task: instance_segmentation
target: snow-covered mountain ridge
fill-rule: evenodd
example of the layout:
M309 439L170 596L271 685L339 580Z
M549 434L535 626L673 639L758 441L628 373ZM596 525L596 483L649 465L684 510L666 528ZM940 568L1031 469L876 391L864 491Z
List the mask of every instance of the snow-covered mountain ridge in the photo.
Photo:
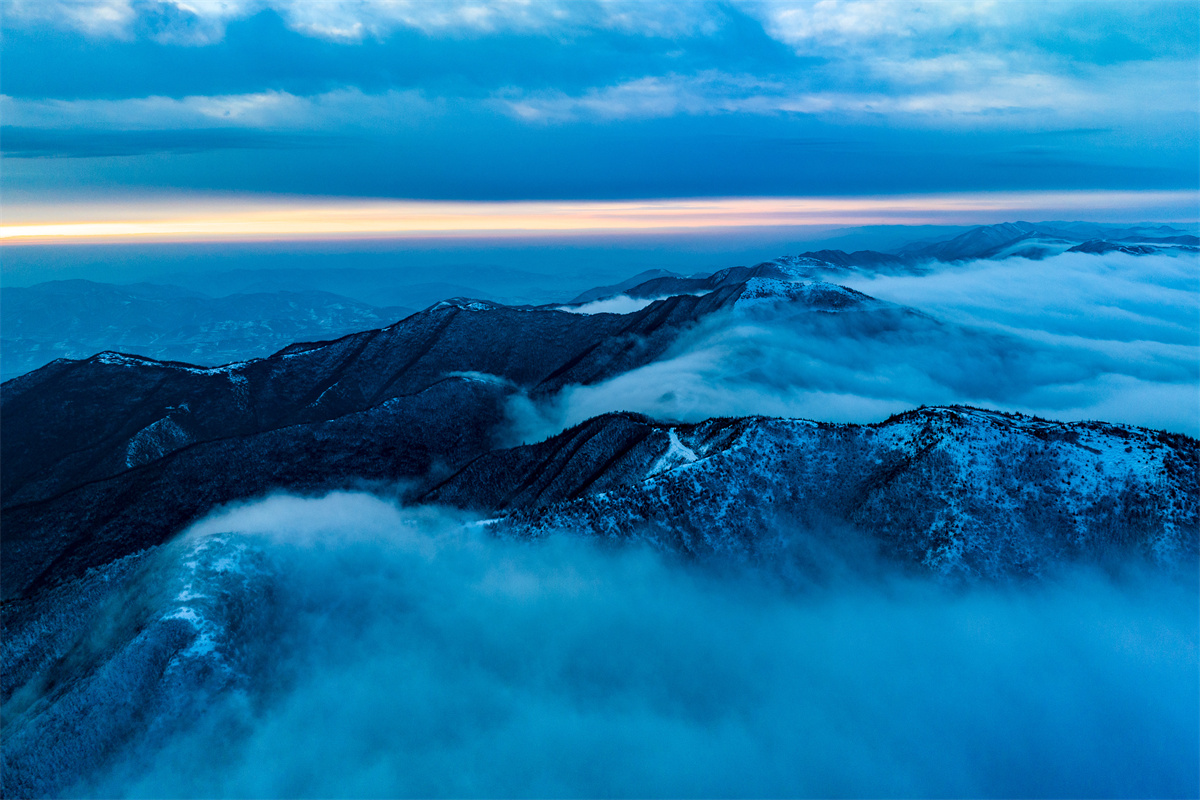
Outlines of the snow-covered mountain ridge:
M358 481L415 481L418 494L470 462L486 463L508 427L514 398L552 404L557 394L610 381L671 356L677 342L704 321L728 314L734 327L748 321L780 335L873 342L887 354L917 338L981 361L997 346L1016 367L1037 364L1015 346L943 325L913 309L886 303L836 284L803 280L800 267L772 264L726 270L704 279L688 279L690 293L658 300L632 313L572 314L555 307L517 307L458 299L437 304L392 325L330 341L293 344L270 357L209 368L107 352L82 361L59 361L7 383L0 404L4 422L3 459L5 595L12 596L166 540L190 520L218 505L277 488L307 491L346 488ZM561 472L574 495L543 487L536 492L511 486L511 478L497 474L490 485L438 489L428 498L499 511L642 484L649 471L673 481L676 463L706 470L712 445L681 428L674 434L612 423L599 421L604 433L582 449L599 457L586 484ZM955 493L938 488L935 506L949 510L930 516L924 509L905 524L925 537L935 530L946 539L944 558L924 551L919 560L946 565L974 546L956 532L981 514L955 511ZM766 486L773 456L787 439L780 434L727 452L761 464L743 469ZM1071 495L1055 488L1042 498L1057 516L1079 514ZM811 508L859 523L829 496L812 501ZM843 447L845 436L786 446L811 451ZM998 493L974 498L973 503L1009 508L1013 498ZM624 469L626 447L646 456L638 472ZM536 476L550 467L507 466L508 476ZM948 443L913 463L940 459L953 466ZM1003 435L1025 440L1034 434L1019 426ZM975 467L950 469L964 483ZM724 423L710 423L709 433L733 430ZM898 444L887 458L910 458ZM606 525L625 525L616 509ZM661 444L651 453L637 438Z
M836 536L847 527L869 536L885 554L939 575L990 579L1015 575L1040 575L1059 563L1139 556L1161 565L1178 565L1196 557L1200 525L1198 517L1200 444L1188 437L1104 423L1060 423L963 407L916 410L875 425L845 425L767 418L716 420L689 426L670 426L618 416L610 423L616 428L642 427L609 450L608 459L585 455L577 485L563 480L574 468L557 464L556 484L504 498L497 505L519 505L495 527L519 536L561 530L582 530L605 537L648 539L663 547L688 553L768 562L786 554L790 538ZM484 457L430 495L437 500L464 499L456 484L504 486L500 471L521 474L520 459L494 454Z

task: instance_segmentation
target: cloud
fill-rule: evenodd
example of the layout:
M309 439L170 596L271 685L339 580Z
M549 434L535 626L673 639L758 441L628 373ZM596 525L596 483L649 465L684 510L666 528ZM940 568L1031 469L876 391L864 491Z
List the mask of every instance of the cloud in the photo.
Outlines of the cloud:
M355 88L344 88L309 96L300 96L278 91L234 95L171 97L156 96L113 100L36 100L0 95L0 110L7 126L31 128L156 131L174 129L246 128L303 131L366 129L381 125L412 125L437 113L437 106L417 91L389 91L368 95Z
M1196 13L1193 4L1055 4L1049 10L1017 3L922 5L617 2L351 2L287 3L264 0L181 2L18 0L5 6L6 126L99 130L115 125L154 128L279 125L347 133L356 143L299 157L292 148L249 154L230 148L199 158L151 158L139 167L61 162L20 164L7 183L20 186L185 185L203 189L424 197L603 197L933 191L951 188L1178 188L1195 182ZM770 143L790 138L833 142L822 154L782 153ZM1071 147L1047 139L1064 128L1096 131ZM87 152L86 141L64 149ZM1032 137L1014 144L1014 131Z
M824 93L841 97L837 110L950 118L965 115L977 122L1024 126L1033 119L1061 121L1091 119L1107 126L1113 119L1132 124L1148 112L1185 113L1194 128L1196 79L1192 66L1198 43L1194 33L1200 14L1179 4L1151 4L1136 10L1121 3L1039 5L985 0L945 2L862 0L822 0L818 2L755 3L745 7L762 22L767 33L793 48L802 57L825 59L826 63L816 67Z
M1194 114L1195 79L1188 64L1173 61L1115 66L1095 75L1079 76L1043 68L1016 69L999 56L957 54L926 59L873 58L867 66L882 79L854 85L829 74L814 80L814 73L774 76L724 73L715 69L689 75L671 74L646 76L573 94L555 89L528 91L511 88L496 93L490 102L509 116L529 122L558 123L583 119L616 120L736 114L751 115L801 114L836 120L866 122L884 120L919 125L957 124L1038 130L1052 119L1057 126L1134 121L1143 114ZM1143 88L1155 84L1157 91L1147 94Z
M353 84L319 97L343 95L359 111L376 120L379 88L412 95L415 85L485 117L494 110L530 124L726 115L757 116L806 115L841 124L977 127L1036 131L1065 127L1128 126L1161 137L1162 125L1191 132L1196 126L1194 57L1197 43L1178 32L1187 15L1181 3L1137 10L1117 4L1083 5L1062 2L1044 10L1022 3L966 2L843 2L734 4L605 1L528 3L521 0L480 0L292 3L273 0L154 0L70 0L36 3L10 3L8 21L18 27L66 26L96 37L150 38L162 43L217 44L229 23L271 10L292 32L337 43L381 42L401 30L444 41L448 60L464 63L472 78L444 70L427 43L417 48L420 68L407 77L369 47L359 48L371 67L356 72L327 50L303 48L301 59L341 73L340 82L368 86L377 93L367 95ZM210 115L252 119L257 114L289 116L323 128L352 119L325 104L308 114L300 107L319 99L281 92L275 67L261 91L195 94L193 75L178 80L192 88L168 95L184 108L165 109L166 97L87 100L65 96L24 100L29 107L10 107L21 119L84 116L159 112L204 124ZM521 66L479 71L476 56L460 42L509 36L507 50ZM614 69L611 51L617 40L640 39L620 46L638 54ZM326 86L307 66L291 76L291 85ZM795 55L755 54L770 37L789 46ZM751 40L739 49L740 28L756 28ZM120 110L88 103L123 103ZM1117 39L1104 32L1113 27L1123 32ZM568 53L572 69L559 66Z
M883 120L917 126L971 126L1036 129L1052 117L1057 125L1127 121L1139 115L1190 113L1194 83L1172 64L1114 68L1110 74L1088 80L1046 73L979 75L937 87L915 80L880 89L808 89L806 80L707 71L690 75L650 75L575 93L554 89L501 88L485 98L444 95L430 98L424 89L395 89L369 93L350 86L306 96L277 90L225 95L152 96L115 99L36 99L0 95L0 107L7 126L41 128L138 129L237 127L381 132L379 126L412 125L445 113L448 107L473 113L495 111L522 122L539 124L671 118L681 116L754 116L807 115L831 121L876 124ZM890 73L901 74L918 66L910 63L889 66ZM1146 96L1139 88L1153 82L1159 90Z
M1016 258L994 261L985 260L942 266L926 275L863 275L844 278L845 284L876 297L921 308L942 319L1028 337L1047 343L1089 346L1132 361L1157 357L1188 358L1197 343L1196 298L1200 291L1195 254L1142 256L1112 253L1099 256L1080 253L1066 253L1039 262Z
M803 55L881 51L933 54L949 45L959 50L1066 51L1079 60L1114 55L1102 46L1113 40L1125 44L1130 57L1166 53L1185 54L1196 38L1180 24L1196 17L1194 10L1169 2L1147 2L1134 7L1119 2L1057 3L1050 7L985 0L920 1L842 0L712 3L678 3L649 0L616 0L527 2L523 0L450 0L436 4L412 0L328 0L318 3L293 3L282 0L16 0L6 4L6 23L22 26L53 26L80 31L88 36L126 38L141 36L168 43L209 44L220 41L228 24L269 9L280 15L293 30L305 35L348 43L383 37L398 29L416 30L432 36L491 35L513 32L571 36L593 30L611 30L636 36L665 37L712 34L742 13L758 21L769 35Z
M1065 420L1094 419L1200 434L1200 321L1194 312L1199 294L1195 257L1067 254L1038 261L1017 258L940 267L928 275L830 277L873 296L930 312L932 318L897 307L835 314L809 313L781 304L711 315L679 339L663 359L595 385L569 387L546 401L515 398L511 410L515 441L536 441L603 412L626 410L662 419L698 421L714 416L768 415L845 422L872 422L919 405L962 403Z
M130 39L140 35L160 43L192 45L206 45L221 41L228 22L250 15L260 4L251 0L151 0L144 2L128 0L14 0L6 6L6 22L19 26L44 25L75 30L94 38Z
M1079 63L1096 63L1169 54L1181 56L1196 44L1196 32L1185 30L1186 22L1197 19L1197 10L1169 2L1152 2L1133 8L1122 2L1056 3L1051 6L990 0L819 0L815 2L781 0L776 2L752 2L742 6L762 22L767 33L804 55L819 55L838 50L856 57L871 52L887 57L904 53L910 60L942 56L949 52L983 55L1005 53L1019 59L1070 58Z
M506 32L534 33L608 29L634 35L663 37L713 29L714 7L700 4L684 10L673 3L630 0L601 0L597 2L528 2L524 0L452 0L436 3L415 0L329 0L313 3L295 3L282 0L171 0L14 0L7 13L11 20L22 25L42 24L77 30L91 37L130 38L141 35L161 43L203 45L221 41L229 23L269 9L280 15L292 30L305 35L339 42L356 43L369 38L383 38L396 29L412 29L433 36L484 35Z
M574 96L557 90L526 93L507 91L496 96L492 102L511 116L529 122L563 122L589 118L605 120L658 118L686 115L750 114L757 115L790 114L927 118L940 122L948 118L973 117L998 112L1045 113L1053 111L1058 115L1073 109L1096 109L1099 97L1056 76L1041 74L1002 76L984 86L952 91L893 94L883 92L811 91L789 87L777 81L765 82L750 77L709 74L697 76L649 76L607 87L594 88ZM1012 118L992 117L989 121L1012 125Z
M91 37L107 37L122 38L126 37L137 15L131 0L95 0L91 2L57 2L45 3L34 0L14 0L6 5L6 21L12 24L31 26L52 25L77 30Z
M346 144L342 137L301 132L285 134L236 128L212 128L202 129L89 131L84 134L79 131L41 128L4 128L2 149L4 156L22 158L66 157L77 158L140 155L150 153L197 153L220 149L275 149L326 148Z
M562 306L558 310L585 315L602 313L621 314L628 314L633 313L645 307L658 300L665 299L661 297L649 298L633 298L623 294L575 306Z
M174 620L200 620L210 651L184 650L179 659L225 664L241 678L208 700L154 737L136 738L77 792L108 796L640 796L1173 796L1191 791L1197 779L1197 604L1194 586L1159 577L1112 580L1084 574L1050 585L949 590L896 576L842 577L829 584L794 588L762 572L683 564L639 547L611 547L569 534L526 543L489 538L470 519L435 509L407 509L370 495L339 493L322 498L275 497L230 509L198 524L146 577L164 588L188 587L160 611ZM109 700L158 713L137 693ZM150 624L140 635L151 653L161 629Z
M948 32L964 27L1001 26L1015 11L995 2L910 2L823 0L819 2L783 2L758 4L757 9L765 21L768 32L783 41L802 50L860 45L867 42L906 40L936 32ZM1023 9L1016 9L1016 15L1023 15Z

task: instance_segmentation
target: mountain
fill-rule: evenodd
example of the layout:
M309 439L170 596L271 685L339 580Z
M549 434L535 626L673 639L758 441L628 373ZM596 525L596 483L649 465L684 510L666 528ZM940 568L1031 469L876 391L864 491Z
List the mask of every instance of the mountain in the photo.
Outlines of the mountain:
M634 276L617 284L592 288L580 294L571 300L567 305L583 304L625 293L629 289L660 278L682 278L686 277L667 270L654 269L641 272Z
M1052 578L1066 566L1083 562L1117 570L1139 564L1166 570L1193 569L1197 555L1199 442L1187 437L1104 423L1066 424L963 407L921 408L870 426L753 417L672 426L629 414L605 414L535 445L489 451L411 498L485 511L484 531L494 536L522 539L577 532L614 541L643 540L665 551L721 568L738 563L805 584L872 574L889 566L961 583ZM5 795L58 795L130 748L149 747L181 726L193 726L223 697L264 698L284 679L260 661L287 640L289 606L279 607L279 595L305 595L304 577L287 573L256 540L220 530L171 542L150 543L5 603L3 668ZM362 462L364 441L347 438L352 429L316 425L307 444L337 449L345 461ZM161 487L145 482L125 489L122 502L164 495L137 508L129 527L168 506L181 485ZM241 459L263 449L252 447L189 465L180 477L232 470L235 481L248 474ZM415 435L403 413L362 432L374 443L392 441L401 453ZM467 421L436 412L452 393L429 398L420 415L443 438ZM330 486L333 461L312 467L313 488ZM12 556L5 554L5 581L10 579ZM328 620L330 608L311 609Z
M678 338L708 316L737 307L779 321L811 318L817 332L858 337L924 337L968 353L978 336L834 284L783 280L789 271L776 264L722 271L704 279L653 278L644 292L659 291L669 282L706 293L670 296L631 314L577 314L546 307L511 307L471 300L444 301L387 327L326 342L294 344L267 358L207 368L106 352L82 361L59 361L4 384L0 405L0 461L5 599L25 596L146 547L155 547L212 507L277 489L316 491L350 487L362 481L408 481L416 491L491 453L508 433L507 407L514 397L552 398L565 389L606 381L664 357ZM513 502L484 502L444 488L428 497L499 511ZM613 476L598 475L585 486L615 485ZM620 448L604 453L603 463L622 459ZM506 466L504 473L521 476L523 470ZM834 513L823 499L821 514Z
M827 263L801 257L788 257L772 262L766 262L753 267L736 267L724 269L707 276L684 277L671 274L658 275L634 284L623 285L618 293L633 298L663 298L686 294L701 295L721 289L751 285L759 285L751 282L767 282L760 285L779 288L784 283L789 283L809 277L805 267L825 267ZM590 298L583 302L578 296L570 305L578 305L614 296L606 293L617 287L601 287L579 296ZM839 286L840 292L852 291ZM831 285L817 281L826 287Z
M422 499L503 514L491 528L506 535L535 536L559 530L582 530L614 539L636 538L691 555L763 563L786 561L798 547L839 547L838 537L862 536L872 552L919 570L964 580L1043 576L1068 563L1140 560L1174 566L1195 562L1200 530L1200 442L1180 435L1101 423L1061 423L964 407L913 410L875 425L845 425L765 418L719 419L693 425L667 425L627 414L596 418L543 443L484 455L424 495Z
M896 254L908 260L927 260L949 262L975 259L1020 257L1040 259L1066 251L1100 253L1122 248L1099 249L1082 245L1101 241L1145 244L1142 249L1129 248L1122 251L1138 255L1177 250L1177 246L1195 245L1195 237L1169 226L1139 227L1106 226L1087 223L1040 223L1017 222L977 227L949 239L928 243L916 243L900 249Z
M1172 236L1152 237L1145 237L1131 236L1117 240L1123 243L1136 242L1140 242L1153 245L1156 244L1174 244L1194 246L1200 246L1200 237L1193 235L1176 235Z
M194 364L219 364L267 355L295 341L334 337L391 323L412 313L407 307L376 307L330 293L315 291L239 294L216 298L176 286L150 284L116 285L74 280L0 289L0 356L5 381L59 358L83 358L104 350L118 350L162 360L184 361Z
M411 479L437 468L453 468L491 448L502 426L501 402L514 394L549 395L568 385L585 385L646 364L663 354L679 333L705 315L740 302L760 302L773 287L751 283L728 286L700 297L685 295L656 302L634 314L572 314L549 308L511 308L475 301L445 301L386 328L324 342L293 345L268 358L209 369L106 352L82 361L59 361L4 384L0 402L0 493L3 503L4 597L10 598L41 582L76 574L98 562L164 541L189 519L222 502L251 496L272 487L331 488L359 479ZM813 314L858 294L824 284L779 287L785 300L810 304Z
M852 274L924 274L935 265L982 259L1024 258L1038 260L1065 252L1100 254L1116 251L1134 255L1165 253L1197 252L1200 238L1169 226L1108 226L1091 223L1035 223L1019 222L974 227L965 232L913 242L892 252L865 250L850 252L826 249L785 256L749 267L741 266L722 270L709 275L682 276L658 270L647 272L619 284L592 289L575 297L568 305L580 305L622 295L634 298L656 298L678 293L709 291L715 287L760 277L788 280L832 280Z
M1114 252L1118 252L1133 255L1147 255L1160 253L1185 251L1192 252L1200 252L1200 238L1192 236L1176 236L1152 240L1142 243L1133 243L1136 239L1114 241L1097 239L1088 241L1070 248L1067 252L1075 252L1099 255Z
M112 352L53 363L3 384L0 394L0 547L4 795L37 796L83 793L77 784L201 724L226 699L259 709L290 677L267 664L289 642L297 602L324 625L337 624L336 609L304 605L314 583L235 528L179 535L213 510L283 491L312 497L335 490L367 490L451 519L486 538L525 541L562 533L649 544L671 556L715 567L745 566L801 588L843 575L917 574L953 585L1050 580L1073 564L1170 572L1193 569L1200 549L1200 442L1187 436L1103 422L1063 423L957 405L921 408L866 426L746 415L685 424L620 412L596 416L536 443L513 446L511 413L516 401L548 400L670 357L681 340L725 313L738 323L792 325L857 339L923 336L970 360L953 326L834 284L796 279L811 265L801 257L690 278L659 274L623 290L646 299L682 290L629 314L565 312L554 306L510 306L456 297L391 324L327 341L294 343L267 357L210 368ZM306 563L347 558L314 547ZM484 517L466 523L453 509Z
M1026 238L1038 230L1029 223L1018 222L986 226L980 226L945 241L903 248L898 252L912 258L924 258L942 261L950 261L981 257L1013 242Z
M466 296L497 304L542 303L576 290L571 307L623 295L643 300L706 291L754 278L830 280L857 273L924 273L937 264L983 258L1044 258L1061 252L1149 254L1197 251L1200 237L1171 226L1117 226L1064 222L1035 223L1019 222L975 227L960 233L914 242L894 252L817 250L758 264L687 277L662 269L648 270L623 281L577 293L577 278L558 278L558 295L546 276L509 269L461 268L464 275L499 292L499 283L521 297L515 300L457 283L433 281L396 284L383 269L298 269L246 270L179 277L192 287L140 284L122 286L75 280L0 289L0 381L12 378L60 358L79 359L107 349L167 361L213 365L265 356L294 342L320 340L387 325L447 297ZM237 291L222 297L211 297L196 289ZM338 286L357 299L318 290ZM398 305L378 307L370 303L393 303Z

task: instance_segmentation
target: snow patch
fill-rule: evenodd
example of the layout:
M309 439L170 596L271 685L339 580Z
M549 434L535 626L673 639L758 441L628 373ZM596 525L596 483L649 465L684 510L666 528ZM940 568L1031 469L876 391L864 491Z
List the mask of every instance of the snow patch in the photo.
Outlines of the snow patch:
M199 375L229 375L231 380L236 382L239 377L234 374L248 365L263 359L255 359L211 367L196 366L177 362L161 361L146 357L120 353L113 351L105 351L92 357L89 361L110 366L139 367L155 367L169 369Z
M154 461L192 442L192 436L169 416L161 419L145 427L132 437L127 444L125 462L126 468L131 468Z
M699 457L692 449L683 444L678 435L676 429L672 428L668 431L668 450L661 456L648 473L646 477L651 477L674 468L697 461Z
M446 373L446 378L456 378L493 385L508 387L517 387L514 382L502 376L476 371L454 371Z
M498 305L484 301L472 300L460 298L452 298L450 299L441 301L430 307L429 311L436 311L454 308L455 309L477 312L482 311L492 311L499 307Z

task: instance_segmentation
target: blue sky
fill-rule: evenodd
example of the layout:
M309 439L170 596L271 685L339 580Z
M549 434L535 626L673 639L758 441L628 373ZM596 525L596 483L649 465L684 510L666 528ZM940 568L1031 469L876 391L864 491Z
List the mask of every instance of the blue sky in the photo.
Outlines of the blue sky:
M3 33L2 138L6 203L170 190L470 200L820 195L1063 189L1192 189L1198 186L1200 6L1193 3L889 3L397 2L214 0L183 2L7 0Z

